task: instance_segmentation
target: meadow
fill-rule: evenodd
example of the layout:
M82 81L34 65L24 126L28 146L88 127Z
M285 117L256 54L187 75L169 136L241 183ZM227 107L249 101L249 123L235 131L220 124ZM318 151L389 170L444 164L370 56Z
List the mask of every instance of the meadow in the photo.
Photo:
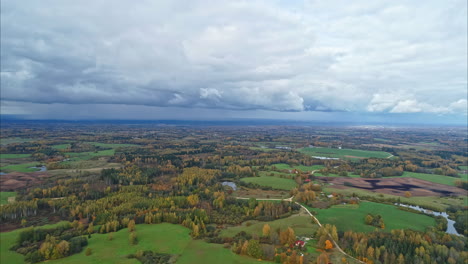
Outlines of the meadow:
M386 152L380 151L373 151L353 149L346 149L324 148L309 148L307 147L305 148L298 149L299 152L312 156L317 156L334 158L347 159L356 160L364 158L386 158L391 157L391 154Z
M296 169L301 171L304 172L310 171L323 169L325 167L322 165L315 165L311 166L299 165L290 166L289 164L281 163L272 164L272 166L276 167L276 169L283 170L291 170Z
M22 158L26 158L31 156L31 154L0 154L0 159L5 159Z
M418 205L425 208L433 208L439 212L446 211L448 207L452 205L457 206L464 206L464 204L468 203L468 199L447 197L429 196L414 197L407 198L394 195L378 193L350 187L345 189L338 189L330 187L326 187L322 190L327 193L339 193L345 196L351 196L354 194L360 197L364 197L368 196L377 199L400 199L401 203L409 204L414 205Z
M248 183L252 183L257 184L263 186L269 187L280 190L290 190L296 187L297 185L295 181L291 179L282 178L274 176L261 176L259 177L250 177L242 178L241 181Z
M435 219L425 215L399 210L396 206L371 202L362 202L358 205L337 205L327 209L309 208L308 209L316 212L316 216L320 222L335 225L339 231L346 231L351 230L355 232L370 232L375 231L376 227L364 224L364 220L367 214L371 213L375 215L379 214L383 217L385 225L385 231L389 231L395 229L411 229L419 231L423 231L430 226L435 226Z
M425 180L431 182L448 185L453 186L455 186L455 182L461 178L457 178L448 176L432 174L409 172L405 171L402 176L394 176L397 177L411 177L420 179Z
M8 202L8 197L14 197L16 196L16 192L0 192L0 205L3 204L7 204Z
M40 164L37 162L27 162L29 163L16 164L8 165L1 167L0 166L0 171L6 172L10 172L14 171L19 172L33 172L38 171L41 169L33 168L31 167L35 167Z
M296 234L296 235L303 236L311 237L315 232L318 226L314 223L310 216L306 215L300 215L296 214L289 217L272 221L267 222L263 221L250 220L245 222L238 226L229 227L221 231L220 234L221 237L233 237L240 232L243 231L249 234L254 235L262 236L262 231L264 224L270 225L271 230L275 230L279 228L283 230L289 227L293 228Z
M222 259L223 263L242 264L249 264L258 263L258 260L234 254L228 249L224 248L219 244L210 244L200 240L192 240L189 229L179 225L163 223L153 225L141 224L136 226L136 230L138 241L136 245L129 245L129 232L126 228L113 233L113 240L108 240L109 234L95 234L89 239L87 248L91 248L93 253L89 256L85 255L85 249L81 252L65 258L47 261L47 263L73 264L84 263L98 264L129 263L140 263L138 260L126 258L127 255L135 253L139 250L151 250L160 253L165 253L179 255L176 263L196 263L217 264ZM9 249L16 239L21 229L4 233L0 233L0 247L1 263L24 263L23 256Z

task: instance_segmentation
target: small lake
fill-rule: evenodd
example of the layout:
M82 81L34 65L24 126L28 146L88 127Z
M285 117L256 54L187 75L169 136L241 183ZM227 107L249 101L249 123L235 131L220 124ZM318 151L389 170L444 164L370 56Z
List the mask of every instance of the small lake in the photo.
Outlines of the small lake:
M237 189L237 187L235 183L234 182L230 182L226 181L221 183L223 186L227 186L231 187L235 192Z
M29 167L32 168L37 169L41 172L47 171L47 170L46 166L43 166L39 167Z
M422 208L418 206L417 206L402 204L395 203L395 205L410 208L427 214L431 214L437 216L441 216L448 220L446 233L450 234L459 235L460 235L456 230L454 227L455 221L452 220L448 218L449 215L445 212L438 212Z

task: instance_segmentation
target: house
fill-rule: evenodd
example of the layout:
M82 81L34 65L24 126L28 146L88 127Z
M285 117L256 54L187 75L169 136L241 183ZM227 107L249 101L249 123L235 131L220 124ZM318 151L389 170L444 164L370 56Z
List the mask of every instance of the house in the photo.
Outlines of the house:
M301 240L298 240L293 244L297 247L303 248L305 246L305 242Z

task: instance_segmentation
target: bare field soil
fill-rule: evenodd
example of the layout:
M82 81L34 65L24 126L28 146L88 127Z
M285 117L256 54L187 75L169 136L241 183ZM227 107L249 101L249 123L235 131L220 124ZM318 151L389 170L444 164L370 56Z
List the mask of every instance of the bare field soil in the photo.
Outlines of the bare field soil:
M459 196L466 195L466 191L460 188L445 185L414 178L403 177L399 178L390 178L372 179L360 178L338 177L317 177L317 179L327 182L333 185L334 188L341 189L345 189L349 187L352 187L380 193L389 194L400 196L404 196L408 190L412 196L449 196L454 195Z
M4 175L0 175L0 191L6 191L17 190L26 188L36 186L43 181L43 179L50 177L47 172L36 172L30 173L12 172Z

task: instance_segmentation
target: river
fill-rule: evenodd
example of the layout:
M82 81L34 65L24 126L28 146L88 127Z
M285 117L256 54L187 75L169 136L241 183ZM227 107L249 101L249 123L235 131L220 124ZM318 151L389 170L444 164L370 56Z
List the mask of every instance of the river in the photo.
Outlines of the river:
M447 228L446 233L450 234L459 235L460 235L454 227L455 221L452 220L448 218L448 214L445 212L437 212L419 207L420 206L417 206L402 204L395 203L395 205L410 208L427 214L431 214L437 216L441 216L447 219Z

